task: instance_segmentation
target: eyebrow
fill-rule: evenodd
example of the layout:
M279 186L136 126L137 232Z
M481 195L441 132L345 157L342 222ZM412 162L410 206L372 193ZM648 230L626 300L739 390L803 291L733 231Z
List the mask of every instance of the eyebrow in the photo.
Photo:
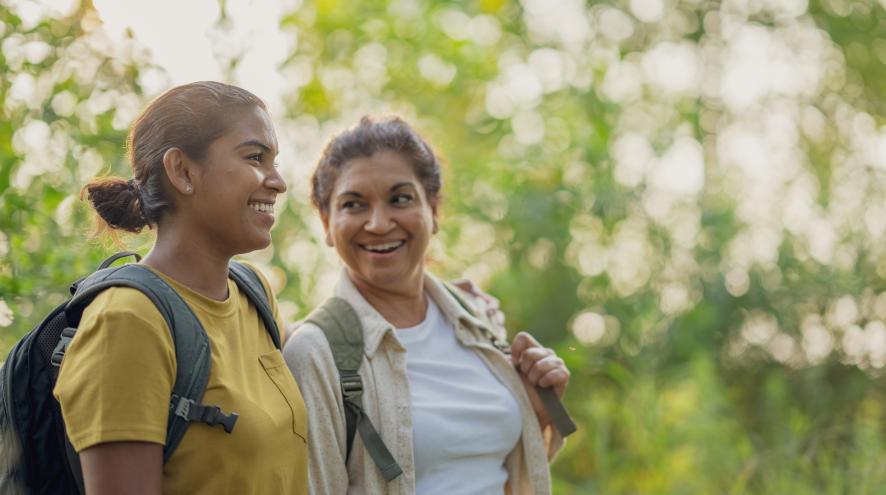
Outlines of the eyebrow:
M360 198L363 196L359 193L355 191L343 191L336 196L340 198L347 196L352 196Z
M401 182L394 185L390 188L391 193L392 192L404 187L410 187L415 188L414 184L410 182Z
M410 182L402 182L395 184L390 188L390 192L393 192L404 187L410 187L415 188L414 184ZM361 198L364 196L360 193L356 191L347 190L349 191L344 191L338 194L337 197L351 196Z
M268 145L258 140L252 139L253 140L248 140L241 143L236 146L235 149L238 149L251 146L258 147L262 149L266 152L271 152L272 150Z

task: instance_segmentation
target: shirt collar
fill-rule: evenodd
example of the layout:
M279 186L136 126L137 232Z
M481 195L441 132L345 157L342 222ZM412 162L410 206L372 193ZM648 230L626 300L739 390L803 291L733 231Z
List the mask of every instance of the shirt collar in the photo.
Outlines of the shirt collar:
M446 320L455 326L457 335L463 342L466 336L461 328L470 329L471 340L475 341L482 338L483 332L488 332L503 340L506 336L504 329L491 326L484 320L473 316L471 312L480 313L475 304L467 297L463 298L471 310L466 309L449 291L439 279L425 271L424 280L424 290L437 305ZM348 301L355 311L363 327L365 352L370 358L374 356L386 334L392 333L396 341L395 327L384 318L374 307L369 304L352 282L345 269L343 268L333 294Z
M468 328L484 331L492 331L487 322L472 315L481 313L470 297L465 296L461 299L467 308L451 293L444 283L431 274L425 273L425 290L438 306L446 319L458 328L458 322L465 323Z

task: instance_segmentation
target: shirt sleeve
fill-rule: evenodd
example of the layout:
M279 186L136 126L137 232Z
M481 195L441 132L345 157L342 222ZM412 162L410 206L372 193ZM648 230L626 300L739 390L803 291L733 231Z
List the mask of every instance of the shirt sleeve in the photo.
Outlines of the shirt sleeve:
M349 475L344 460L346 448L345 441L344 412L337 373L331 351L322 330L311 324L304 324L293 333L284 346L283 354L288 367L295 377L304 398L308 413L309 477L310 493L346 493L349 485Z
M85 310L76 334L68 348L60 370L54 393L60 404L67 431L72 444L77 452L98 444L117 441L140 441L164 444L169 403L176 373L175 353L171 335L165 320L150 300L138 290L127 288L112 288L101 293Z

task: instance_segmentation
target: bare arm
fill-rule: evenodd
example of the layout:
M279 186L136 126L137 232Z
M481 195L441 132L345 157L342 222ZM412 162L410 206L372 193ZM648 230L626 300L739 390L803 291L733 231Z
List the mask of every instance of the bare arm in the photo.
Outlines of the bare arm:
M123 493L130 495L160 495L162 488L162 445L148 442L109 442L90 447L80 452L80 457L84 480L86 495L115 495Z

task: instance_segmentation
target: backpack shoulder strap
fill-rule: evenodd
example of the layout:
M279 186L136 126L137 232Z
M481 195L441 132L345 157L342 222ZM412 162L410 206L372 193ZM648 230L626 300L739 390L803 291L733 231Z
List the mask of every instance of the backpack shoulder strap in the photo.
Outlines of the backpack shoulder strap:
M536 386L536 391L555 428L564 438L576 431L576 426L565 407L552 388ZM488 325L492 325L487 317L467 302L467 298L461 289L448 282L443 282L444 286L448 291L467 312ZM494 346L506 354L510 355L510 346L507 341L496 338L492 333L487 331L486 335Z
M173 338L177 365L175 382L173 387L167 423L167 435L163 453L164 463L168 460L180 442L190 422L198 421L211 425L222 425L227 433L232 431L238 417L237 413L224 414L218 406L201 404L211 369L211 358L209 342L205 331L194 313L177 292L151 270L135 263L99 270L76 284L74 295L67 305L68 327L63 333L63 337L53 355L52 361L60 363L66 349L74 335L84 308L102 291L111 287L129 287L138 290L151 300L166 321Z
M237 284L256 308L264 324L265 328L269 334L277 349L281 349L280 334L278 327L269 303L269 298L264 285L261 281L257 273L247 265L232 260L229 265L229 275Z
M347 440L347 450L345 462L349 459L356 431L360 432L361 438L367 451L387 482L402 474L402 470L384 443L363 409L362 401L363 383L358 371L362 362L364 351L363 329L359 318L351 305L343 299L334 297L327 300L304 320L318 326L324 333L329 344L339 376L346 422Z

